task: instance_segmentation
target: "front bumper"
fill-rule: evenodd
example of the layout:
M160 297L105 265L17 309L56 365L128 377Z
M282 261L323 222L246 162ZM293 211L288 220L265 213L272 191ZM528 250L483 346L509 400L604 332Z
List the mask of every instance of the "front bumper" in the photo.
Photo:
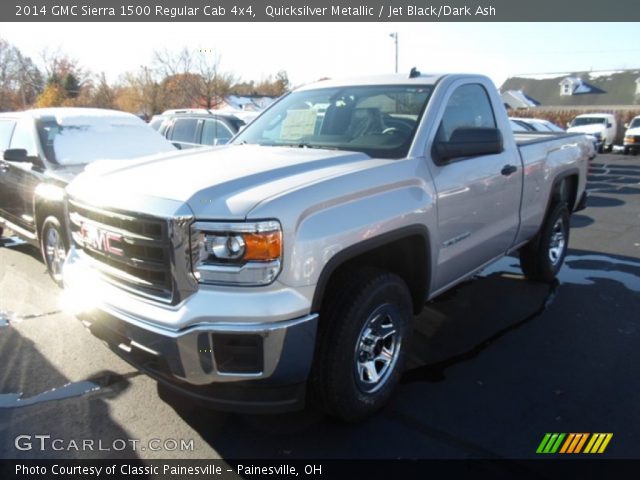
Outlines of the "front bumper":
M177 306L161 305L122 290L101 279L72 248L65 266L63 276L65 287L63 294L70 308L93 334L107 343L111 349L132 365L181 393L221 409L237 411L285 411L302 407L304 400L304 388L313 358L318 315L301 312L305 297L285 287L265 289L241 289L237 294L230 290L222 291L202 289Z
M200 325L178 332L173 332L141 325L133 320L126 321L100 310L77 315L84 325L97 337L106 342L112 350L129 363L174 390L193 399L222 410L245 412L282 412L303 408L305 385L313 357L317 319L317 314L290 321L242 326ZM222 358L216 348L226 351ZM220 343L231 339L231 346ZM234 340L236 349L234 355L233 346ZM243 338L251 341L242 343Z

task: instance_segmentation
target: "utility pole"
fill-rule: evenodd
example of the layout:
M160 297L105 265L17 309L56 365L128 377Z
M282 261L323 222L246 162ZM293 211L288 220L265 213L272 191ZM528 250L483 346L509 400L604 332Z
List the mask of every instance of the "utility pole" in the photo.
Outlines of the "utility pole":
M394 32L389 34L390 37L394 39L395 47L395 73L398 73L398 32Z

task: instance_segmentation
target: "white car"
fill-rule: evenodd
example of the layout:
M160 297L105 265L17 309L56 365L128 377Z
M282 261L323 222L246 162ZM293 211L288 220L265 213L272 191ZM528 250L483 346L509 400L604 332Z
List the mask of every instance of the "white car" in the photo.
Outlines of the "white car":
M624 148L623 152L625 155L630 153L637 154L640 149L640 115L633 118L631 122L624 125L627 129L625 133L623 144Z
M618 129L617 120L613 114L605 113L592 113L579 115L570 123L567 132L572 133L584 133L596 137L597 143L597 149L600 154L606 150L611 151L617 134Z

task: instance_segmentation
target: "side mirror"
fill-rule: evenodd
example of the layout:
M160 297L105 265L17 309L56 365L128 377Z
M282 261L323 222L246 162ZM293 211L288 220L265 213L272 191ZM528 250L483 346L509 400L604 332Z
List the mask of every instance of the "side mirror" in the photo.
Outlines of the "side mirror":
M503 150L503 139L500 130L496 128L476 127L461 127L454 130L449 141L445 142L436 142L434 145L434 153L439 161L444 162L457 158L477 156L501 153Z
M628 129L630 124L629 123L625 123L624 126L627 130Z
M607 124L607 128L611 128L612 126L612 125L609 121Z
M567 125L566 123L567 128L571 128L572 124L572 122L567 122Z
M3 159L7 161L18 162L28 162L32 160L27 156L27 149L22 149L16 148L18 149L8 149L3 152Z
M182 146L181 144L176 142L172 142L172 144L176 149L181 150L182 150Z

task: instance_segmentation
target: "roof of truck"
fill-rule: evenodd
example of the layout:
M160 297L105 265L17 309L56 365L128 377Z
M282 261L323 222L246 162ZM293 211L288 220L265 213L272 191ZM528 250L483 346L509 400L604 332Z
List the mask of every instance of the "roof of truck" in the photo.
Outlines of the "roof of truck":
M375 75L338 79L327 79L305 85L296 89L297 91L302 90L324 88L361 85L361 86L374 85L433 85L439 80L447 74L428 73L410 77L408 72L401 74Z

